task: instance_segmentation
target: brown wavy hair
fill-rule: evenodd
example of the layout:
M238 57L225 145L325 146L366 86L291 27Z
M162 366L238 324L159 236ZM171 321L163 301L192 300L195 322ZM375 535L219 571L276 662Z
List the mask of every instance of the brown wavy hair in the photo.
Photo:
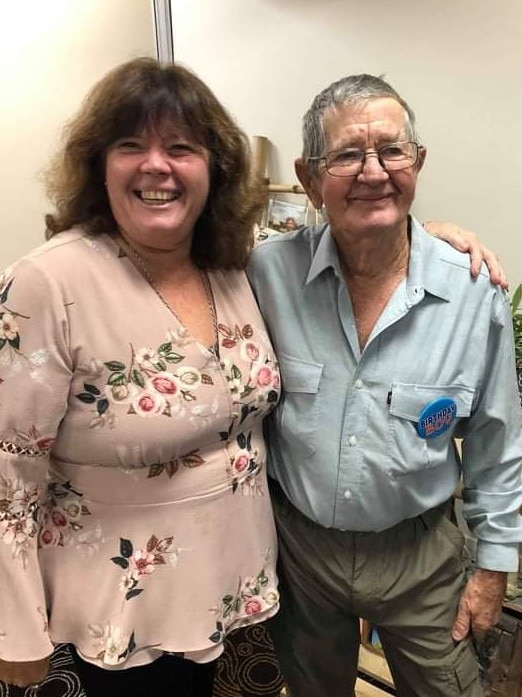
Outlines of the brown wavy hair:
M245 268L253 243L253 228L266 196L262 183L255 178L251 171L250 147L247 138L203 81L188 69L178 64L163 63L151 58L137 58L115 68L96 84L85 100L79 112L64 128L64 145L45 174L46 192L56 208L54 213L46 215L47 238L78 224L92 235L117 231L117 223L113 216L105 186L105 157L108 147L119 138L140 134L144 128L160 128L169 123L182 130L210 153L210 191L204 210L195 224L191 252L194 263L202 268Z

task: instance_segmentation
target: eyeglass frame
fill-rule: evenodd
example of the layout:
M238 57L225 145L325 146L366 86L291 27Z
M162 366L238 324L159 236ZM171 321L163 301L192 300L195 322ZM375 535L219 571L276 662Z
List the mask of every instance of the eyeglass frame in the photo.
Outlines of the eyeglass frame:
M307 163L324 161L326 170L330 176L339 177L343 177L358 176L362 171L366 163L366 159L368 155L376 156L380 165L386 172L393 171L400 171L412 167L417 163L422 145L416 141L396 141L387 143L376 149L348 148L341 148L330 151L323 156L311 156L307 158ZM343 174L335 174L330 171L328 166L327 159L330 154L345 151L355 151L362 152L364 156L361 162L359 171L355 173ZM382 160L379 153L383 149L391 146L408 144L414 146L414 157L407 165L396 168L389 169Z

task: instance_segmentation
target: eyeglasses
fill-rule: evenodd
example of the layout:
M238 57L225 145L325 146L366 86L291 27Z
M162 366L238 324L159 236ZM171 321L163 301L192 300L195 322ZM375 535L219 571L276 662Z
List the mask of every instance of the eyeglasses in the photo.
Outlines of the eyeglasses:
M348 148L331 151L324 156L318 157L309 157L307 162L317 162L324 161L326 169L330 175L341 177L358 175L362 171L367 157L372 156L377 157L381 167L387 171L395 171L405 169L414 165L417 161L420 147L418 143L409 141L386 144L376 149L365 150L356 148Z

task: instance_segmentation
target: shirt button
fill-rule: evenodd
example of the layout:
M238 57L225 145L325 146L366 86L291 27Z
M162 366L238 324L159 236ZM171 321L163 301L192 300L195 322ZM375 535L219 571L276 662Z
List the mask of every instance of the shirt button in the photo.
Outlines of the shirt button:
M362 380L358 379L355 383L355 388L357 389L361 389L363 386L364 385Z
M389 469L387 472L388 475L391 480L395 480L396 478L396 474L393 469Z
M344 498L347 500L351 499L352 495L352 494L350 490L346 490L344 493Z
M349 437L348 442L350 446L354 446L357 445L357 439L355 435L353 435Z

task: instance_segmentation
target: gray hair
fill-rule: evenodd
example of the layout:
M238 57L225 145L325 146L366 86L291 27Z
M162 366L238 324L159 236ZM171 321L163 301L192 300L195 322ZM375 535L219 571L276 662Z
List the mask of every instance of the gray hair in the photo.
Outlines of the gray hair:
M317 95L303 118L303 147L302 158L306 164L309 157L320 157L324 155L325 141L325 136L323 124L325 115L329 110L349 105L359 105L370 100L382 98L394 98L406 111L406 124L411 140L417 141L417 134L415 126L415 115L412 109L400 95L382 78L367 74L361 74L345 77L331 84ZM308 164L312 172L317 172L317 162L313 161Z

